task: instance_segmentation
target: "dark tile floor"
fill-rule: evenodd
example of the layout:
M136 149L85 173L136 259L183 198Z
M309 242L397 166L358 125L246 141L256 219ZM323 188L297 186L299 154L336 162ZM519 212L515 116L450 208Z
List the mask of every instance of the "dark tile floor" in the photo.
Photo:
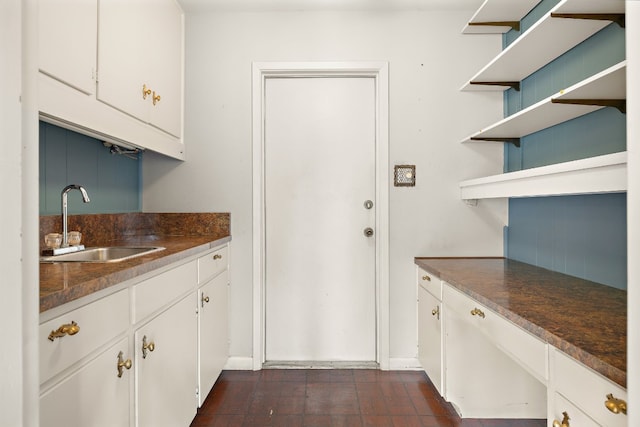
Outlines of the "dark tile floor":
M190 427L230 427L234 426L251 427L274 426L293 427L304 426L309 427L332 426L356 427L373 426L410 427L544 427L547 420L486 420L460 419L449 404L442 400L424 372L408 371L385 371L362 369L313 370L297 369L271 370L267 369L259 371L223 371L220 377Z

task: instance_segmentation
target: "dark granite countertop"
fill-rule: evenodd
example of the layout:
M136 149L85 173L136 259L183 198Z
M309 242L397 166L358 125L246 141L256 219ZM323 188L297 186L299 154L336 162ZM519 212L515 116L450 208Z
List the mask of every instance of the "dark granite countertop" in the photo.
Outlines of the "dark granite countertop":
M415 258L416 264L496 312L618 384L626 388L627 292L600 284L504 258L420 258Z
M123 261L111 263L40 263L40 313L118 284L122 282L224 244L231 240L228 214L121 214L69 216L69 230L76 229L82 231L84 246L119 246L123 245L162 246L164 250ZM45 234L53 230L59 229L59 217L41 217L41 234Z

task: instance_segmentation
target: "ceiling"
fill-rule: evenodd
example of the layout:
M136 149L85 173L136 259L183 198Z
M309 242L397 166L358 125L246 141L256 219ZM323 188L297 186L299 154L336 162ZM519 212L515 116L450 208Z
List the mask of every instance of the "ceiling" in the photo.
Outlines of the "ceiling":
M412 10L475 10L482 4L483 0L178 0L186 12L223 11L283 11L336 10L367 10L371 11Z

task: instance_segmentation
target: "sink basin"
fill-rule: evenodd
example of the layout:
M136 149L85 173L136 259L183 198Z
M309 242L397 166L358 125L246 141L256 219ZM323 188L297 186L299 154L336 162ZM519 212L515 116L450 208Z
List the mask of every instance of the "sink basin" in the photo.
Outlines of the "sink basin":
M40 262L91 262L98 263L117 262L163 250L165 249L164 247L152 246L116 246L112 247L100 247L88 248L84 250L76 252L52 256L44 256L40 258Z

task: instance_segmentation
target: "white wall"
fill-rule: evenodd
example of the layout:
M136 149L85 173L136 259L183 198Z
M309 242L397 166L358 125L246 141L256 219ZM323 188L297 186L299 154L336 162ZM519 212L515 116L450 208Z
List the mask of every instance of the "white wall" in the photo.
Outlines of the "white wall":
M145 153L143 171L143 206L145 211L231 211L232 236L231 273L231 355L249 358L252 354L252 230L251 65L253 61L347 61L382 60L390 63L390 164L416 164L417 184L415 188L390 188L390 319L392 368L416 356L416 289L413 256L502 255L502 226L507 222L505 201L483 202L477 207L469 207L459 200L457 184L460 180L502 172L502 145L494 143L463 145L457 141L503 116L501 94L461 93L457 89L501 49L500 36L462 36L458 32L473 12L412 12L283 12L202 14L186 16L186 81L185 138L188 160L182 164L152 153Z
M38 280L37 235L38 196L37 167L38 163L37 116L35 109L35 87L33 77L37 71L34 60L36 53L31 16L34 2L29 0L5 0L0 3L0 116L0 127L2 134L0 157L0 198L3 202L0 211L0 222L3 226L2 243L0 247L0 286L3 294L0 300L0 320L4 326L2 336L2 349L0 353L0 426L38 426L38 370L37 366Z

